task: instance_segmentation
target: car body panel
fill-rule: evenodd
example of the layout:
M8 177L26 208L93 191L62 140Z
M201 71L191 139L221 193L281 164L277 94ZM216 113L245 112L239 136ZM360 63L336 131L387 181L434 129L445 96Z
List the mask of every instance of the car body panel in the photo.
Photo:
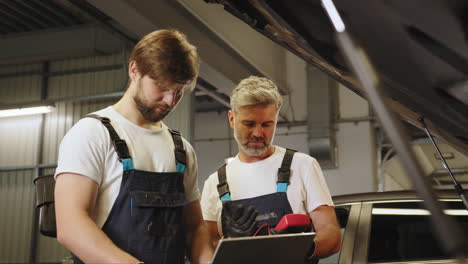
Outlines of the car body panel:
M354 252L353 263L357 264L361 264L367 263L367 253L369 246L369 238L371 226L371 220L372 204L363 204L361 210L359 219L358 230L354 248Z
M380 192L343 195L333 197L338 218L343 231L342 247L339 253L339 257L335 256L321 260L322 264L329 264L336 263L343 264L360 263L360 264L371 263L459 263L454 259L406 261L400 262L396 261L376 262L368 262L372 227L373 209L375 206L379 207L395 203L396 207L404 203L414 204L416 201L419 205L422 201L414 191L393 191L391 192ZM455 208L464 208L458 195L453 191L443 190L436 193L439 201L449 202L451 203L456 202L459 206ZM348 215L343 214L344 210L348 212Z
M387 192L375 192L352 194L334 196L333 199L336 205L340 205L356 203L369 202L375 203L376 202L384 202L388 200L395 201L411 200L416 201L421 201L421 199L415 191L389 191ZM459 199L459 197L454 191L448 190L441 190L436 192L438 199Z
M351 264L353 259L354 247L356 243L359 219L361 212L361 204L356 204L351 206L345 231L343 235L342 242L342 246L340 251L339 262L341 264Z

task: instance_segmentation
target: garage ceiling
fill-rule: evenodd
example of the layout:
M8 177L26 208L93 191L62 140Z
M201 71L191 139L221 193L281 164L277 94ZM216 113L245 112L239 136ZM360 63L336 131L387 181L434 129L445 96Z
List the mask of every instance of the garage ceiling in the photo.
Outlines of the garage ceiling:
M83 14L77 10L69 3L61 1L28 1L0 0L0 34L3 36L20 33L32 32L40 30L59 29L68 27L84 25L90 21ZM100 14L103 18L107 17L101 13Z
M137 41L138 37L136 33L131 32L88 2L81 0L20 1L14 0L0 0L0 33L3 39L0 43L0 48L5 51L0 56L0 64L26 63L30 62L102 54L108 54L122 51L125 47L133 45ZM196 97L199 102L197 111L203 112L208 111L220 111L228 108L219 101L229 102L229 98L222 93L218 92L216 87L208 80L204 80L197 86ZM35 43L33 50L31 47L31 43ZM58 45L50 45L54 42Z

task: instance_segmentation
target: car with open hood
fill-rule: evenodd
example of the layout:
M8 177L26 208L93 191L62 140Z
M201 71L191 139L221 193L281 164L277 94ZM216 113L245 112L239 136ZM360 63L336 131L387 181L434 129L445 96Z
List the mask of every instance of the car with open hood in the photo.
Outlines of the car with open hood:
M424 0L403 1L399 0L378 1L364 0L333 0L339 14L343 20L346 30L357 45L365 54L376 73L379 85L382 89L385 103L398 118L416 127L423 129L422 117L432 134L468 157L468 1ZM425 210L421 198L414 192L387 192L381 193L340 196L334 197L343 233L343 245L340 252L319 263L450 263L455 261L442 252L429 221L429 212ZM258 0L241 1L233 0L204 0L208 2L223 5L225 10L243 21L262 34L285 48L364 98L369 97L359 80L347 63L337 43L335 29L320 0L294 0L290 1ZM446 214L452 214L460 224L461 230L468 236L468 218L466 209L455 192L439 193L438 198L447 208Z
M359 0L333 0L347 30L358 44L366 53L375 68L382 87L385 92L385 100L390 108L401 119L422 128L419 118L423 116L431 132L468 157L468 2L463 0L439 0L429 1L421 0L403 1L397 0L381 1ZM320 1L293 0L289 1L261 0L240 1L234 0L204 0L207 2L221 4L225 10L242 20L256 30L284 47L361 96L367 97L366 93L347 64L337 44L332 24Z

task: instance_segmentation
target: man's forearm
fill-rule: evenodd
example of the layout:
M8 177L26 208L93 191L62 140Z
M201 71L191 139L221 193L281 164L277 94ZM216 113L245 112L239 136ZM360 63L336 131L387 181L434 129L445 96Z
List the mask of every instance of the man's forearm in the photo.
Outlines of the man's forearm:
M84 263L138 263L138 259L125 252L116 246L98 226L87 216L76 217L73 221L67 220L63 220L69 223L65 226L59 227L57 240L62 244L80 258Z
M106 234L99 228L91 217L95 207L98 190L98 186L96 182L85 176L76 174L69 174L65 173L58 176L56 180L55 191L55 206L57 230L57 237L58 241L71 251L85 263L137 263L138 260L133 257L116 246Z
M316 235L314 240L315 244L315 249L313 255L321 258L329 256L339 251L341 244L341 234L339 228L333 224L329 224L316 231Z
M187 236L190 238L191 250L191 255L192 263L196 264L201 263L199 264L209 263L212 259L214 249L213 249L206 224L203 221Z

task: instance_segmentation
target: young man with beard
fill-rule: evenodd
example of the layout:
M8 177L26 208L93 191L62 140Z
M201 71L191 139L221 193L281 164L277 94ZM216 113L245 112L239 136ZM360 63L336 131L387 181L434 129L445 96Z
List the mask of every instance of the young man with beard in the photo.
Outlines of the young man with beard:
M172 111L182 97L184 90L194 86L198 73L199 61L196 48L188 42L184 35L174 30L158 30L145 36L132 50L128 71L130 81L126 93L116 104L91 114L74 125L64 138L61 144L56 173L55 197L58 241L74 254L74 263L183 263L186 251L190 255L193 263L206 263L212 258L212 249L206 227L201 214L197 184L197 169L196 156L192 147L178 132L170 130L161 120Z
M213 245L223 236L228 237L250 236L264 224L274 227L285 214L308 214L311 218L316 236L314 240L315 246L310 252L311 258L316 258L328 256L338 251L341 243L341 236L330 194L319 166L316 160L308 155L283 148L272 144L282 100L276 85L268 79L251 76L241 81L234 90L231 97L231 109L228 113L229 122L234 131L234 137L237 142L239 152L235 159L222 167L208 178L205 183L201 200L204 219L207 223Z

